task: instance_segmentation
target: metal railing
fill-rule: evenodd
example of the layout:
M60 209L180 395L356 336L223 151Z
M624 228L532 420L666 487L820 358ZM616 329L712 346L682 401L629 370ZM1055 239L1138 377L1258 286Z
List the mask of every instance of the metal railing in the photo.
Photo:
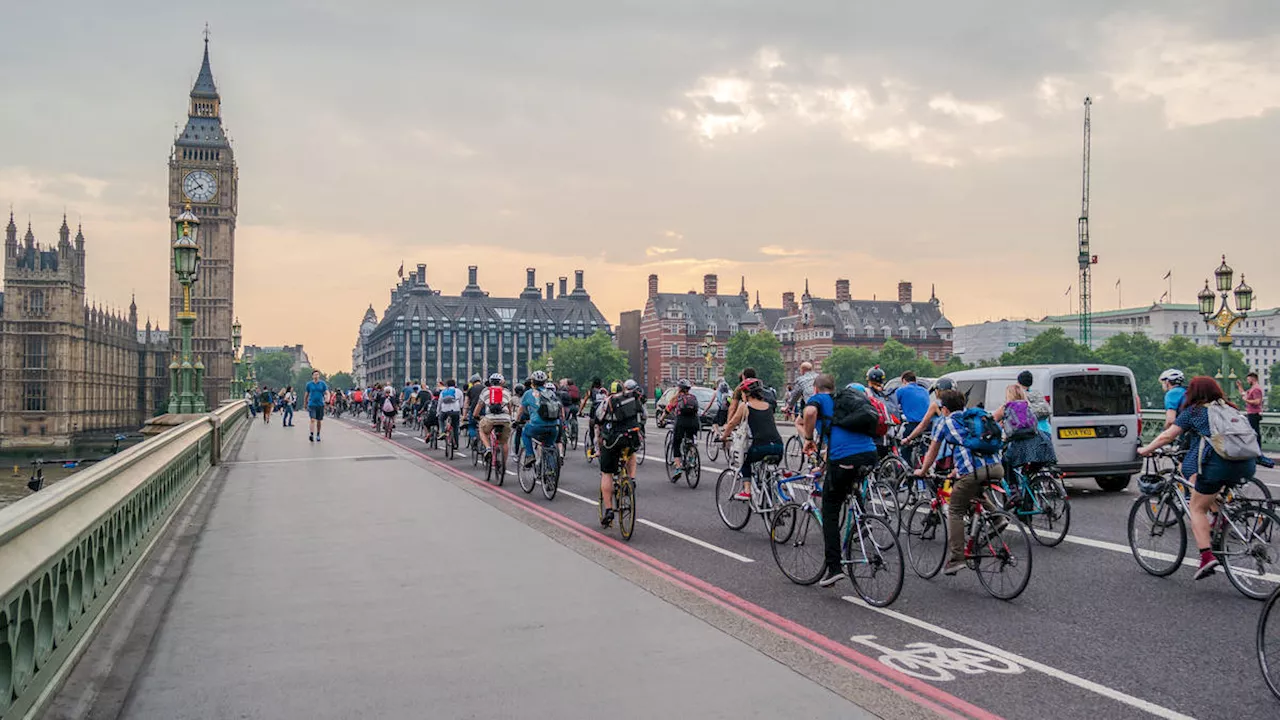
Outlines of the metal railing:
M182 501L208 469L220 462L222 441L248 415L245 401L235 401L132 447L57 484L0 509L0 718L23 717L39 707L56 687L115 598Z
M1263 449L1270 452L1280 451L1280 413L1263 413L1261 432ZM1165 417L1165 411L1156 409L1147 409L1142 411L1143 425L1142 440L1147 443L1156 436L1163 428Z

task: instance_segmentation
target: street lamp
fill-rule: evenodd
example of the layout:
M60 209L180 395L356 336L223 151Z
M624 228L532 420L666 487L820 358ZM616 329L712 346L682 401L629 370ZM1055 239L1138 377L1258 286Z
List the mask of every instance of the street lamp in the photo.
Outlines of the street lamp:
M712 380L714 358L718 346L714 335L709 330L701 346L705 364L705 379L709 384Z
M243 394L241 371L242 360L240 356L241 340L241 326L237 317L233 322L231 330L233 347L233 364L232 397L233 400L239 399Z
M1235 380L1236 376L1230 365L1229 351L1233 343L1231 331L1235 324L1246 318L1252 307L1253 289L1245 283L1243 273L1240 284L1232 290L1233 270L1226 262L1224 254L1222 263L1214 272L1217 291L1221 298L1220 306L1215 310L1216 301L1215 294L1210 288L1207 279L1204 288L1198 295L1198 310L1208 324L1218 330L1218 340L1222 353L1221 368L1217 376L1220 382L1226 379ZM1234 291L1236 310L1231 309L1228 298Z
M555 377L554 370L555 366L554 357L549 355L547 358L546 367L546 371L549 379L554 385L555 381Z
M206 409L201 384L204 367L199 361L192 363L192 330L196 317L191 307L191 286L196 280L200 263L200 251L194 237L200 223L198 217L192 213L189 198L182 213L176 217L177 238L172 245L174 269L183 290L182 308L176 315L181 331L181 354L170 365L172 385L168 412L177 414L186 413L204 413Z

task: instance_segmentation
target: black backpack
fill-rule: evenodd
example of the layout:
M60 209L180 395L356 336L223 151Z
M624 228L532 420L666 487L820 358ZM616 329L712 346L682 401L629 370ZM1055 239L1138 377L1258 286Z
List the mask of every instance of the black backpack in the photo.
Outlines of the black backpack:
M698 399L690 391L682 396L677 404L677 414L686 417L692 417L697 415L699 407Z
M635 424L640 412L638 399L631 393L612 396L609 404L611 409L610 418L614 424L623 427L628 427Z
M849 431L871 436L876 435L880 420L879 411L874 407L863 393L849 388L844 388L837 393L834 399L832 417L831 421L833 426Z

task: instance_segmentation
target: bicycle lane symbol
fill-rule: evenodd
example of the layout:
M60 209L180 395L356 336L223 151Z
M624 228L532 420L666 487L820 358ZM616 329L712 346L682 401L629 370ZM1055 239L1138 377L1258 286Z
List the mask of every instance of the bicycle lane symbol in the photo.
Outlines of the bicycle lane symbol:
M875 635L851 636L850 641L870 647L880 652L878 660L886 666L910 676L932 682L952 682L960 675L979 675L985 673L1012 675L1025 673L1024 667L982 650L971 648L943 648L933 643L919 642L907 644L903 650L897 650L875 643Z

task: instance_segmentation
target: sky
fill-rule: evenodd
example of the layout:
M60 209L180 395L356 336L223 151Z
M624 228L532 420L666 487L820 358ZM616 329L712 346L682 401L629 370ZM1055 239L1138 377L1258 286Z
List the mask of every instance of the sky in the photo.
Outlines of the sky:
M1154 302L1172 285L1174 301L1191 302L1224 253L1255 289L1258 307L1280 305L1275 188L1280 149L1280 3L1269 0L1135 2L1124 0L876 3L847 0L575 0L438 2L235 0L201 4L123 0L117 3L15 3L5 9L5 42L0 44L0 201L43 242L55 241L63 210L88 238L88 294L101 303L125 308L135 292L141 315L167 319L168 225L165 186L175 124L183 124L208 22L212 66L240 170L235 306L248 344L304 344L317 368L347 370L359 322L370 303L381 316L399 267L427 263L427 282L448 294L465 286L467 265L480 265L480 285L495 296L519 293L527 266L537 268L539 284L585 269L587 290L612 323L621 311L643 307L648 273L657 273L665 293L701 289L703 273L716 273L723 293L745 285L775 308L787 289L831 298L836 278L849 278L855 298L894 297L901 279L926 298L932 285L954 324L1065 313L1074 304L1084 96L1094 98L1091 224L1096 310Z

